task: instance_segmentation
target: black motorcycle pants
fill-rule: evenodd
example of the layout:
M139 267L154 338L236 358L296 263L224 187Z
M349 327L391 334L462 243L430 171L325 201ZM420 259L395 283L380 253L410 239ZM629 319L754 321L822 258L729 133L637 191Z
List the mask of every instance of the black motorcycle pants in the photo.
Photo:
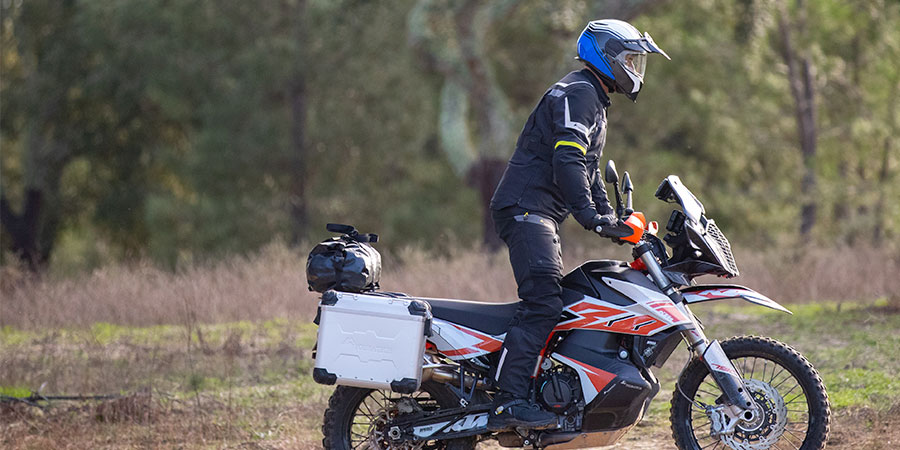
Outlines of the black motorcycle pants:
M492 212L496 230L508 247L510 260L518 287L518 295L521 300L517 313L510 322L494 377L499 389L517 398L527 398L531 379L537 367L539 353L544 346L552 330L559 320L563 308L560 283L562 272L561 250L557 223L551 219L532 214L516 206Z

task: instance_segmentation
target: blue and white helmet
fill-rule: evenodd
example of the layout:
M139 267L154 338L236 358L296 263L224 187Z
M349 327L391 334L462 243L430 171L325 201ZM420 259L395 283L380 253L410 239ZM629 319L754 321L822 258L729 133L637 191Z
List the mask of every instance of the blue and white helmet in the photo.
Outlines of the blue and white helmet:
M622 93L634 102L643 84L647 53L658 53L670 59L668 55L656 45L648 33L641 34L635 27L624 21L610 19L590 21L577 40L577 58L592 68L612 91Z

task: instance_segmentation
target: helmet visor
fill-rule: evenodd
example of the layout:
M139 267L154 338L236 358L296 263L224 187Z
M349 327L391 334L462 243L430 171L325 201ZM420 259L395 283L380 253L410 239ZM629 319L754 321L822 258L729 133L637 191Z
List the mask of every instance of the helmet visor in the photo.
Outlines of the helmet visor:
M642 82L645 71L647 54L642 52L636 52L627 50L620 53L616 58L622 65L626 69L638 77Z

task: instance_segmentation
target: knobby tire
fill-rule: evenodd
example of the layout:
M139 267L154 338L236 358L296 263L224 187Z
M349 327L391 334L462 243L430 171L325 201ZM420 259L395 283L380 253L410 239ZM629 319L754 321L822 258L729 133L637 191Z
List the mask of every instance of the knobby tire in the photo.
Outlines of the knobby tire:
M729 339L720 343L730 360L737 360L753 358L753 371L758 360L773 362L774 366L771 376L773 380L782 375L774 372L780 368L787 373L782 383L793 377L806 399L807 428L801 445L778 445L779 448L806 450L822 450L825 445L830 425L830 411L828 398L823 381L816 370L800 353L788 346L770 338L751 336L742 336ZM695 358L685 369L680 376L678 382L681 392L676 388L671 402L670 417L673 436L679 449L683 450L718 449L729 449L723 444L716 445L708 444L701 446L697 440L712 439L706 436L695 436L692 413L693 404L686 396L693 400L699 396L720 393L711 389L709 371L703 362ZM747 370L743 370L744 378L759 378L758 373L750 377ZM794 398L797 391L786 394L778 393L784 397ZM769 374L763 372L761 378L769 378ZM699 429L708 433L708 427ZM693 414L697 416L697 411L694 407Z

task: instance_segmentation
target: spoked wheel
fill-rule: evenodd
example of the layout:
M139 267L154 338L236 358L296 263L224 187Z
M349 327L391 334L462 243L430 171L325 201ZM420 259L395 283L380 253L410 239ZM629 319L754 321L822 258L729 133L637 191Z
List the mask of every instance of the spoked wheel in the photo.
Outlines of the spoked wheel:
M358 388L342 386L337 387L329 400L329 405L325 412L322 430L324 436L323 445L325 449L353 450L364 449L378 450L395 449L429 449L464 450L473 449L476 441L474 437L440 441L407 442L396 445L389 436L390 431L386 425L389 420L399 415L417 411L434 411L442 407L447 408L458 406L456 397L446 386L428 382L422 384L421 390L411 395L403 395L389 391Z
M673 435L681 450L765 450L816 450L824 448L830 424L830 411L825 387L818 373L803 356L788 346L771 339L759 337L738 337L721 342L723 349L742 376L751 395L758 405L757 413L752 417L738 421L733 433L717 436L712 435L714 414L711 410L722 400L723 394L703 363L698 360L693 360L681 375L672 401L671 416Z

